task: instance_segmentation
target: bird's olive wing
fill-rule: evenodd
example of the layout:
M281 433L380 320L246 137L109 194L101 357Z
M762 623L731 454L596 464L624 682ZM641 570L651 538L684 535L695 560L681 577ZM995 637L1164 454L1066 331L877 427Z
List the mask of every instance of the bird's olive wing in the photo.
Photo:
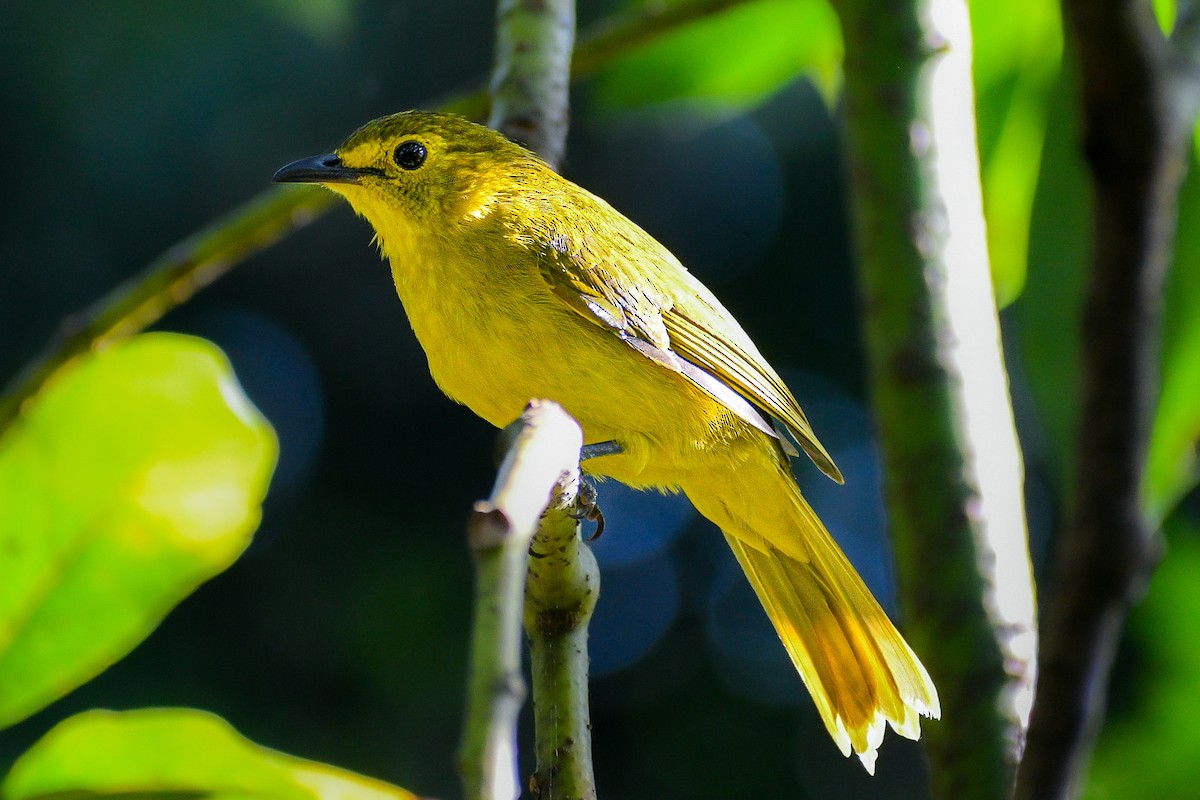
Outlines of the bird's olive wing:
M660 304L664 298L643 286L631 285L611 273L605 265L595 264L586 269L572 269L564 266L564 259L551 257L541 261L541 272L554 294L581 317L610 331L632 348L661 366L682 375L751 425L772 437L781 438L767 420L743 397L712 374L674 352L665 326Z
M822 471L841 483L841 474L815 436L802 410L779 376L762 357L726 309L661 246L637 228L606 247L601 236L590 236L574 242L560 232L548 237L539 262L541 273L554 294L582 317L613 332L635 350L668 369L678 372L748 423L778 440L789 454L799 454L785 436L765 418L763 412L780 421Z
M725 309L718 304L710 306L703 295L697 295L689 300L675 304L664 316L664 323L670 337L672 348L683 357L701 365L782 424L813 462L828 476L839 483L843 482L842 474L817 438L800 406L777 373L765 360ZM688 306L698 305L703 309L700 314Z

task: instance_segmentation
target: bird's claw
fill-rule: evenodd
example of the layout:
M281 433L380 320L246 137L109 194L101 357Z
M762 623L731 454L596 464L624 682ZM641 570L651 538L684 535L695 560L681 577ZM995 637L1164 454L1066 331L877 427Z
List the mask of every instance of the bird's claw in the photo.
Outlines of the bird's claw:
M579 491L576 501L574 515L576 519L585 520L596 523L596 530L586 541L590 542L596 540L603 533L605 525L604 516L598 502L598 491L595 485L585 477L581 479Z

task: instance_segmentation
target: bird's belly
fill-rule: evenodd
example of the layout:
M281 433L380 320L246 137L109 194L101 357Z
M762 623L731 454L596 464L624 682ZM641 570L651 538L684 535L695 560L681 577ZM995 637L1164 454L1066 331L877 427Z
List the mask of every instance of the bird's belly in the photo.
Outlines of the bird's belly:
M431 374L444 393L499 428L515 420L532 398L556 400L581 424L586 442L617 441L625 452L587 462L588 470L637 486L676 487L702 451L727 438L721 431L737 425L729 411L681 377L646 358L610 332L579 317L552 297L550 303L525 302L519 314L463 308L426 318L409 317L428 358Z

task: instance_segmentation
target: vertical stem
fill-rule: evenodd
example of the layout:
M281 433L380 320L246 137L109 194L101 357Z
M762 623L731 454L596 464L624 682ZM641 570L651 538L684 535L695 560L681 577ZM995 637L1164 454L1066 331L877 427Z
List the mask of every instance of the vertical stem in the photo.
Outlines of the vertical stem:
M1196 58L1193 52L1179 52L1184 69L1171 82L1167 47L1147 2L1136 0L1063 0L1064 17L1079 56L1084 127L1084 154L1091 172L1093 195L1093 247L1090 284L1084 305L1083 377L1072 516L1060 542L1045 623L1046 634L1038 691L1015 797L1052 800L1077 795L1102 718L1109 672L1129 604L1143 587L1159 553L1141 494L1150 419L1157 388L1155 370L1162 285L1173 244L1178 192L1185 168L1198 80L1187 64ZM1184 3L1180 44L1190 49L1195 43L1195 9Z
M556 170L561 164L565 151L569 112L568 88L570 76L570 64L575 32L575 0L497 0L497 46L491 86L492 106L489 125L541 155Z
M936 798L1002 798L1008 795L1031 696L1036 642L1032 577L1028 558L1021 489L1022 468L1009 399L988 267L975 139L968 16L962 0L834 0L844 29L846 135L869 360L887 478L886 496L898 563L907 634L940 690L944 719L926 728Z
M534 797L546 800L595 800L596 794L592 767L588 681L587 627L599 594L600 572L593 553L580 537L578 522L568 505L571 498L563 497L544 516L531 548L526 592L525 627L531 646L536 768L531 784Z
M476 507L468 527L468 538L476 570L476 592L470 648L469 678L464 736L458 753L466 800L506 800L520 795L517 771L516 727L526 691L521 675L521 652L519 639L512 634L520 609L512 595L521 588L517 577L524 567L525 555L521 547L529 541L531 531L517 528L493 504L480 502Z

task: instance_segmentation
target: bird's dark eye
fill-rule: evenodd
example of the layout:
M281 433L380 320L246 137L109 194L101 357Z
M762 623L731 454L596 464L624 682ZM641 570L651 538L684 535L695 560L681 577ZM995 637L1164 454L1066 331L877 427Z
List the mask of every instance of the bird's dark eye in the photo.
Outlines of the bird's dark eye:
M427 148L419 142L414 140L409 140L398 145L394 153L394 160L397 165L406 170L416 170L425 163L427 156Z

